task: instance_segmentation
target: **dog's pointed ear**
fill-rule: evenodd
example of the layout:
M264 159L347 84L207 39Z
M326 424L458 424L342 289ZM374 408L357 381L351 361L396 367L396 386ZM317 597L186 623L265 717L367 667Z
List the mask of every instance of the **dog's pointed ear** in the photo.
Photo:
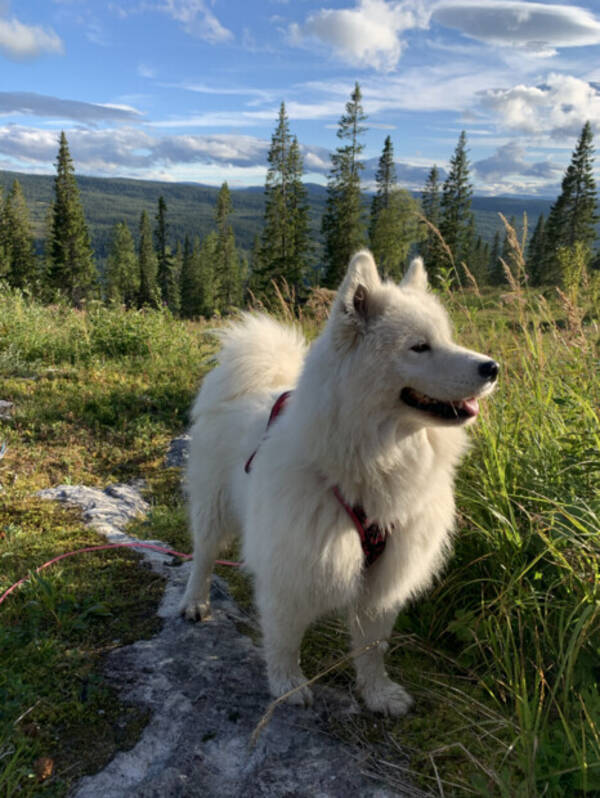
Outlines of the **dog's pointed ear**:
M373 310L372 293L381 283L372 254L367 250L362 250L353 255L347 270L346 275L338 292L340 310L350 316L354 316L364 322L367 321Z
M422 257L416 257L411 262L400 284L401 286L418 290L426 291L428 286L428 279Z

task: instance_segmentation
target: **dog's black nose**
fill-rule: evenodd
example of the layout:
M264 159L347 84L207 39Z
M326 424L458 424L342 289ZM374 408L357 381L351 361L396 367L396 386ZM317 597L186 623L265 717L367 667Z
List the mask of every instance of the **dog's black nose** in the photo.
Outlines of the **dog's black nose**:
M490 381L495 381L497 377L499 370L499 365L496 361L490 360L479 364L478 368L478 372L481 377Z

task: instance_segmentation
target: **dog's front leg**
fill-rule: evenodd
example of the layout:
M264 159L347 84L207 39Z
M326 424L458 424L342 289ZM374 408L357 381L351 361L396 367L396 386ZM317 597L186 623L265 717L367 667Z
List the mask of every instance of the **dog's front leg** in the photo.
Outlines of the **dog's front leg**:
M382 613L374 616L354 610L349 613L349 624L352 637L352 650L356 652L354 659L357 677L357 687L367 707L374 711L394 716L400 716L406 714L414 702L412 698L401 685L390 679L386 672L384 664L384 654L388 647L387 640L392 630L397 613L393 612Z

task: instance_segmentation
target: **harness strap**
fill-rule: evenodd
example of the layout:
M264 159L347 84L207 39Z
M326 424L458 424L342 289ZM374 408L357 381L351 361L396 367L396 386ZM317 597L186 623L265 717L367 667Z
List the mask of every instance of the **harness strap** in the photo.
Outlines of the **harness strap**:
M381 555L385 549L387 538L386 532L379 527L375 522L369 524L364 510L361 505L355 505L351 508L343 498L337 486L333 486L333 490L334 494L354 524L359 536L365 559L365 564L367 568L374 563Z
M270 413L266 428L267 431L271 425L284 408L292 392L293 391L289 390L284 392L278 397L273 406ZM252 462L258 450L258 446L246 462L244 469L246 473L250 473Z
M364 510L361 505L349 506L343 498L337 486L332 487L335 496L352 521L358 533L364 555L366 568L372 565L381 555L385 548L388 534L373 522L369 524ZM293 391L285 391L276 400L271 410L266 427L266 431L283 410L290 396ZM250 473L253 460L258 450L258 446L245 463L244 469L246 473Z

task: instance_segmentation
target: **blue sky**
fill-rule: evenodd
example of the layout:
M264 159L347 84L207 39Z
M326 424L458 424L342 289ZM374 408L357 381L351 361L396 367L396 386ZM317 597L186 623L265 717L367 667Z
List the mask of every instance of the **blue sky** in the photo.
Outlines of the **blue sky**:
M473 180L477 194L555 195L582 126L589 118L597 135L600 131L600 2L581 5L513 0L259 0L134 0L109 2L97 0L0 0L0 168L40 173L53 171L59 130L65 129L78 173L219 184L227 180L232 187L264 183L267 151L281 100L286 102L291 128L303 148L307 180L324 183L330 166L329 153L337 146L336 127L356 79L361 85L368 129L365 138L366 182L371 179L386 136L392 136L399 180L407 188L420 189L432 164L445 168L463 128L467 133Z

